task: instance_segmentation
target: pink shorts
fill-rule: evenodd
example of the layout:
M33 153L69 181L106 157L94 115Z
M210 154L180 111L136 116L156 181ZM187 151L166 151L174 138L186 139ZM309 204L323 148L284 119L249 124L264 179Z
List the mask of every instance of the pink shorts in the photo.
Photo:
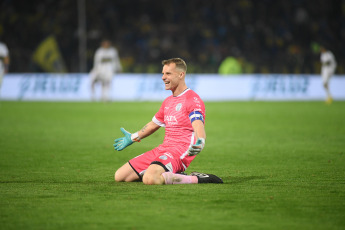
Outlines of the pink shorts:
M173 147L170 146L168 147L161 145L157 147L134 158L129 161L130 165L141 179L147 168L152 164L157 164L162 166L165 170L170 172L177 173L185 171L195 157L196 156L188 156L187 152L188 148L183 146Z

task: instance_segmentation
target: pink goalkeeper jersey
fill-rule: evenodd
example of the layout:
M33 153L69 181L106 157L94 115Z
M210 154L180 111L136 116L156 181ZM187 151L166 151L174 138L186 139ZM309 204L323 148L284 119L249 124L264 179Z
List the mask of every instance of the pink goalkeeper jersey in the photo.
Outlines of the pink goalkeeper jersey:
M170 96L164 100L159 110L155 115L152 120L154 122L158 125L165 127L165 136L162 146L168 146L184 145L187 147L195 142L194 132L191 123L195 120L202 120L204 123L205 113L205 107L203 102L199 96L192 90L188 88L184 92L177 96Z

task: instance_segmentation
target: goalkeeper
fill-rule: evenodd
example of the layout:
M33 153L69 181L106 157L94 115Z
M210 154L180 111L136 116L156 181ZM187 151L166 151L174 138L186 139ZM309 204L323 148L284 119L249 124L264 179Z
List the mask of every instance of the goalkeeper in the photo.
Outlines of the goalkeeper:
M154 116L152 120L148 123L139 131L134 133L130 133L121 127L124 136L115 140L114 149L120 151L135 142L139 142L156 131L161 127L165 127L165 135L163 143L157 147L130 160L116 171L115 176L115 181L120 182L129 182L142 180L144 184L185 184L208 183L223 183L222 179L214 175L194 172L189 175L182 174L187 168L198 153L203 150L205 143L206 135L204 127L205 117L205 107L203 102L197 94L192 90L188 88L185 82L185 77L187 69L186 63L181 58L174 58L163 61L162 79L165 85L165 90L172 90L172 95L166 98L163 102L159 110Z

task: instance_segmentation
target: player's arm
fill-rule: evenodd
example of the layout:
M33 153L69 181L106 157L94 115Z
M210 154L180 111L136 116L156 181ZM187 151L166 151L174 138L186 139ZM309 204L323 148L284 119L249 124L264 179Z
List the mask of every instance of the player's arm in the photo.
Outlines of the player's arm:
M196 139L196 143L189 148L188 153L189 156L193 156L201 152L203 149L205 145L206 135L204 124L204 119L203 115L199 112L192 112L189 116L192 123L192 125Z
M200 138L206 139L206 134L204 125L203 121L199 120L194 120L196 121L193 121L192 125L195 135L197 139Z
M161 126L158 125L152 121L151 121L145 125L141 130L137 132L138 134L139 139L142 139L152 134L158 130Z
M94 68L100 64L101 63L102 55L99 49L97 49L94 55Z
M7 57L4 57L3 61L5 66L5 73L9 72L9 68L10 60L9 56L5 56Z
M124 137L119 138L115 140L114 149L118 151L120 151L122 150L133 143L134 142L140 142L141 140L142 139L150 135L156 131L160 128L160 126L151 121L145 125L140 131L133 133L131 133L127 131L123 128L120 129L124 135Z
M114 61L115 69L117 73L123 72L122 71L122 67L118 52L116 51L118 50L115 50Z

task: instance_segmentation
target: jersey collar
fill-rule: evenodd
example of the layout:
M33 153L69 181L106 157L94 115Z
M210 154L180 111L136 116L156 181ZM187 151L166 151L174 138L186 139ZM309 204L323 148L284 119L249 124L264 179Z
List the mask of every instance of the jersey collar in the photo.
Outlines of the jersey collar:
M186 88L182 93L176 96L172 96L175 97L179 97L186 93L186 92L190 90L189 88Z

